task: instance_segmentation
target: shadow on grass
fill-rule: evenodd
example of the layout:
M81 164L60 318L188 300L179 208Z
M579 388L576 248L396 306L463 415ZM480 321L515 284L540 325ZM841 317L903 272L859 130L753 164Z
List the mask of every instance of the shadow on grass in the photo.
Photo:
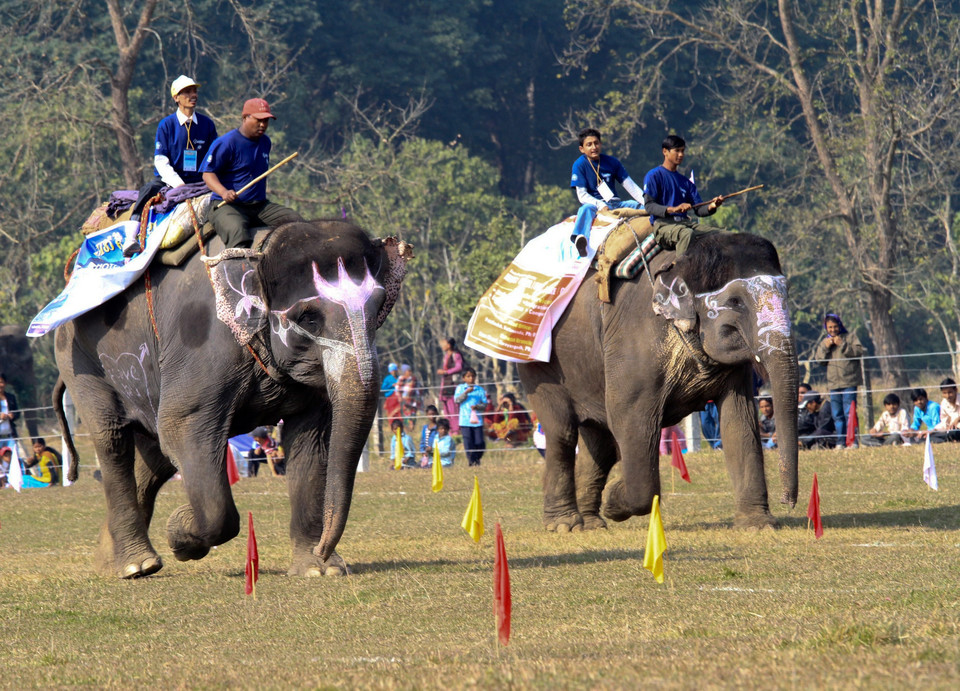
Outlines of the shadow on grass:
M960 505L951 506L856 513L822 514L823 523L833 528L882 527L920 527L947 531L960 530ZM805 513L795 516L777 517L783 527L806 527L807 519Z

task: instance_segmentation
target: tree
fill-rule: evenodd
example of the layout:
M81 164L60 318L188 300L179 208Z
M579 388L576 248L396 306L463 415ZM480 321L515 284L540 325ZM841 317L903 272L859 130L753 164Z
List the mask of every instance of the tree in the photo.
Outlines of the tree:
M864 299L870 331L886 379L907 386L894 319L894 292L903 264L916 258L906 254L917 245L910 237L923 231L914 218L919 206L910 194L917 180L931 177L934 163L924 150L935 132L954 131L949 122L959 105L956 63L960 54L960 23L954 10L934 0L919 0L909 5L900 0L888 4L851 0L841 3L814 1L797 6L793 0L711 0L679 9L679 3L626 0L611 2L576 0L567 5L582 30L578 51L596 49L609 25L622 21L639 33L657 37L657 43L620 58L645 102L674 97L679 83L681 94L708 80L718 102L739 108L741 124L763 117L785 137L793 139L810 153L805 163L816 168L817 176L791 192L792 202L814 212L804 220L837 235ZM674 69L681 54L694 61L688 84Z

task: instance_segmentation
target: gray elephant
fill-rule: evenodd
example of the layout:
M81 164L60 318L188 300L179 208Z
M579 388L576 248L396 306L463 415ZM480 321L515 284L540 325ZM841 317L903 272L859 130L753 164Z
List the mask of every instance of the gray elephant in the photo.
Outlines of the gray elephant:
M719 408L724 453L736 500L735 525L749 527L776 525L769 506L752 380L754 365L761 365L771 385L777 417L782 502L794 507L798 493L796 416L797 364L787 305L787 285L773 244L749 234L722 233L704 238L678 259L673 252L661 252L650 264L654 284L644 276L614 285L612 305L599 302L593 281L585 281L553 331L553 348L550 362L522 364L518 371L547 439L544 485L544 522L547 529L563 531L606 527L602 515L617 521L649 513L654 495L661 494L658 447L660 431L714 400ZM622 478L606 487L608 472L617 461L622 461ZM587 451L574 460L578 437Z
M239 533L240 523L224 467L228 437L283 419L288 491L291 502L292 576L346 573L346 566L335 551L347 520L358 461L377 408L379 377L374 335L397 299L410 247L391 238L371 241L361 229L345 221L294 222L259 234L253 250L228 250L213 258L196 255L182 268L151 267L149 295L144 282L56 330L56 356L62 379L89 425L100 461L108 512L97 555L101 570L129 578L153 574L163 566L147 535L159 487L179 469L189 502L175 510L167 522L167 540L177 560L199 559ZM211 255L224 249L216 238L209 249ZM59 384L53 398L59 402L64 384Z

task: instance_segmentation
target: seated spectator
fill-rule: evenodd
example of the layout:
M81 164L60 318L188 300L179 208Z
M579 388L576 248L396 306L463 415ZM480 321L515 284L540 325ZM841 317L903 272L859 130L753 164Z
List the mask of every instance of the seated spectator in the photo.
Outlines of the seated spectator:
M12 459L12 450L10 446L0 447L0 488L6 487L8 483L7 479Z
M414 448L412 439L405 429L402 420L396 419L391 424L391 454L390 458L394 463L393 467L396 467L397 454L398 450L397 448L396 437L399 430L401 443L401 455L400 464L403 469L416 467L414 459Z
M935 429L944 435L946 441L960 441L960 408L957 404L957 386L955 381L949 377L940 382L940 388L942 399L940 406L940 421Z
M836 444L836 437L831 406L823 404L820 394L812 390L807 393L798 413L798 443L801 448L808 449L817 448L821 449L834 448Z
M61 456L47 445L44 439L38 437L33 440L33 455L24 463L26 470L38 483L42 483L46 486L59 485L62 465Z
M806 382L801 382L798 386L798 405L803 402L805 394L811 391L812 387Z
M440 461L442 467L448 467L453 465L456 452L456 442L450 434L450 422L445 418L439 418L436 423L436 432L433 443L439 451Z
M911 391L911 400L914 406L912 421L910 429L903 432L901 436L923 443L928 435L932 443L938 443L946 440L946 435L935 431L940 422L940 408L937 403L929 401L926 389L918 388Z
M427 417L427 421L423 426L421 430L419 451L421 455L421 460L420 465L424 468L429 467L432 462L432 451L437 434L438 416L439 412L436 406L432 405L428 405L425 409L425 414Z
M686 450L686 442L684 433L679 425L673 425L661 430L661 434L659 448L660 455L672 455L672 435L676 433L678 444L682 451Z
M500 397L499 409L487 418L489 425L487 432L488 438L498 441L505 441L508 447L514 448L526 443L533 426L529 415L523 407L517 403L515 394L507 392Z
M776 436L773 401L771 397L765 396L759 399L758 406L761 417L759 422L760 430L760 435L763 446L771 449L776 448Z
M861 441L866 446L871 446L911 444L911 439L904 438L903 434L909 427L907 413L901 406L900 397L891 392L883 399L884 411L868 435L861 435Z
M252 434L255 444L253 448L248 455L250 475L257 476L259 463L267 463L273 477L285 475L285 459L282 452L271 436L267 427L257 427Z

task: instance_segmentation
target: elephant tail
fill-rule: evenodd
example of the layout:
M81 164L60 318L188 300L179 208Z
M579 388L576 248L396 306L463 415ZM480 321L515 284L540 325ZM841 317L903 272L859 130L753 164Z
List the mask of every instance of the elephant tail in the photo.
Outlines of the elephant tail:
M69 426L63 406L63 398L66 391L66 384L59 375L53 390L53 406L61 429L61 433L66 444L70 457L72 460L67 477L68 482L76 482L78 475L79 459L76 448L74 444Z

